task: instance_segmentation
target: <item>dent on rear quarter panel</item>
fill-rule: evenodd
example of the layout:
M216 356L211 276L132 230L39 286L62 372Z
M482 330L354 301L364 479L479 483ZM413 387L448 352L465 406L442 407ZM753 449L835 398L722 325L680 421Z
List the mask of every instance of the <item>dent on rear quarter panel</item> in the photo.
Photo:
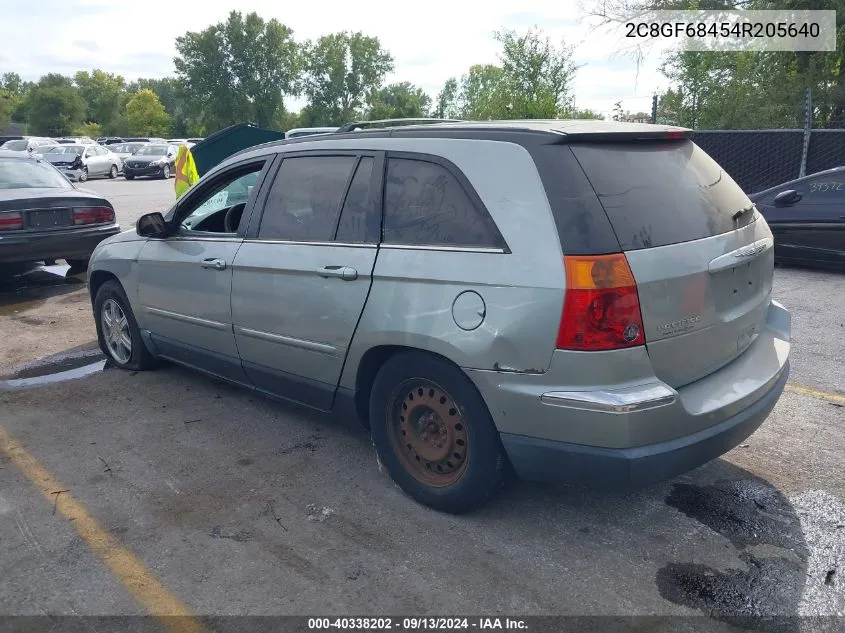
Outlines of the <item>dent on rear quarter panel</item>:
M143 311L137 309L138 301L138 288L137 259L146 242L145 238L135 235L135 239L123 237L129 233L128 231L100 243L94 253L89 263L89 279L97 271L102 271L110 273L120 281L133 309L139 326L143 329Z
M434 154L453 162L469 179L512 251L508 254L380 248L373 274L373 286L351 345L340 385L354 389L358 364L366 351L379 345L398 345L426 350L443 356L462 367L528 373L544 373L549 367L559 324L565 284L562 254L552 214L533 160L524 148L512 143L450 139L379 139L397 142L394 149ZM472 331L459 328L454 319L452 307L457 295L470 289L483 297L486 312L482 324Z

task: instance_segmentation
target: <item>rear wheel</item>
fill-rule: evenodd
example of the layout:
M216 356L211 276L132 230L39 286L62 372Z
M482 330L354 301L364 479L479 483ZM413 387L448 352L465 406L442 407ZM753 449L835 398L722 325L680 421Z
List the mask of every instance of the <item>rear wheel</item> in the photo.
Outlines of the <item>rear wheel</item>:
M405 492L416 500L438 510L457 514L474 510L485 504L504 484L506 459L499 436L483 400L475 387L460 369L442 359L420 352L406 352L390 358L377 374L370 397L370 417L372 438L381 461L393 479Z
M122 369L137 370L149 369L155 367L157 362L142 340L138 326L128 300L120 284L113 279L104 283L98 290L94 304L94 313L99 345L102 351L113 364Z
M116 178L118 174L118 170L117 166L113 164L111 167L109 174L109 178L111 179L115 179Z

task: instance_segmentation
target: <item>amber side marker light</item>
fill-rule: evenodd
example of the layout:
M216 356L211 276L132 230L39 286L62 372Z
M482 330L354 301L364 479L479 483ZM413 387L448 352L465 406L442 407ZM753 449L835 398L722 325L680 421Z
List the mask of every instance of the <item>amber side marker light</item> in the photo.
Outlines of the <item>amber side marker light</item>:
M621 254L590 256L564 256L567 286L556 344L557 349L584 351L610 350L643 345L645 341L640 305L636 283L625 255Z

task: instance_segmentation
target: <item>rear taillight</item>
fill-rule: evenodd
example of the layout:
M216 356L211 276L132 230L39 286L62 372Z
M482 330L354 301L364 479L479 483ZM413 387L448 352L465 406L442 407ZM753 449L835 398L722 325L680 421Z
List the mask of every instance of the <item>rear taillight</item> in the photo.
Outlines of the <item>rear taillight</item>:
M21 212L2 212L0 215L0 231L23 229L23 218Z
M74 208L72 212L74 224L78 225L93 224L110 223L114 221L114 210L108 207L86 207L82 208Z
M562 315L556 343L558 349L585 351L609 350L641 345L645 343L644 331L636 283L625 255L621 254L594 256L568 256L564 258L567 285Z

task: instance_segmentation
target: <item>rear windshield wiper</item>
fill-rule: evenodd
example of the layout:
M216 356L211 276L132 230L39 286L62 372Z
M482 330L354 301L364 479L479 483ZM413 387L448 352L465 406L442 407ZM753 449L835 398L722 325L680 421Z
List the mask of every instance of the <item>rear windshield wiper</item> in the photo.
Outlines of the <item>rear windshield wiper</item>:
M732 215L732 218L734 222L738 221L745 213L754 209L754 205L753 204L749 206L739 210Z

